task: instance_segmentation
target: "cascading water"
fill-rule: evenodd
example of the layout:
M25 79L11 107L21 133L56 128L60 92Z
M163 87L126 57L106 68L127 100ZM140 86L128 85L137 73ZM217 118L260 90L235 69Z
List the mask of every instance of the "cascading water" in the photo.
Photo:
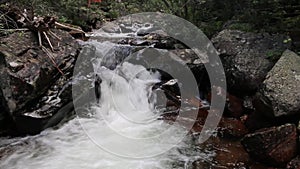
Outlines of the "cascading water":
M160 74L148 71L144 66L127 62L119 63L125 58L118 58L111 54L113 48L116 44L105 42L90 41L89 44L95 47L96 51L96 56L110 56L105 58L101 57L93 59L95 73L99 74L102 80L101 87L101 98L99 104L95 101L89 104L77 114L76 118L70 120L59 127L47 129L37 136L30 136L22 138L8 139L2 139L0 142L0 152L4 152L1 158L0 154L0 169L59 169L63 168L70 169L157 169L182 168L193 168L192 163L197 160L211 161L215 153L194 146L194 142L191 136L186 136L183 140L177 138L184 133L184 127L175 124L171 125L162 120L158 120L161 112L154 107L157 103L156 94L152 89L153 85L160 82ZM120 38L123 34L115 37ZM105 66L100 64L105 62Z
M180 153L179 149L189 149L187 143L192 142L188 138L182 143L178 145L170 145L175 147L169 151L164 148L170 146L165 144L169 141L155 139L135 142L137 141L128 142L119 139L118 135L123 135L134 138L147 138L156 136L158 132L164 135L163 131L171 127L170 125L161 120L157 120L159 113L154 107L155 103L155 93L152 92L152 86L159 81L159 74L149 72L142 66L124 62L113 70L102 67L97 70L102 79L101 88L101 99L99 104L95 103L91 104L86 113L89 116L75 118L71 120L57 129L48 129L39 135L22 138L2 140L2 148L11 149L0 159L0 168L8 169L56 169L61 168L84 169L102 169L137 168L148 169L159 168L163 169L170 168L183 168L188 166L193 159L204 158L210 158L211 154L203 153L192 150L186 154ZM162 150L167 153L149 158L136 159L119 157L104 150L100 147L116 149L117 152L126 153L131 156L140 157L148 154L153 155ZM180 133L182 127L176 126L170 134L164 137L170 140L176 139L176 133ZM103 47L106 43L98 43L98 45Z

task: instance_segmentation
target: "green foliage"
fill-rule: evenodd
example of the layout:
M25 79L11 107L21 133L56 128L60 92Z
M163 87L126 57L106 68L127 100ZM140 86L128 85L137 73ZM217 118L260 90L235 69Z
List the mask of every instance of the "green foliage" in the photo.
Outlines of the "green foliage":
M19 31L18 34L19 37L23 37L25 35L24 31Z
M239 30L247 32L252 32L254 28L253 27L251 24L247 23L234 23L230 25L229 24L228 28L234 30Z
M207 35L205 36L212 37L217 32L221 30L223 26L223 22L221 21L214 21L210 22L206 22L208 23L203 22L203 23L199 25L198 23L198 27Z
M70 22L68 18L64 16L60 16L58 20L58 22L65 23Z
M245 10L239 17L239 19L249 23L252 23L255 27L255 29L263 30L269 32L285 32L295 28L299 27L300 23L300 1L298 0L256 0L245 5Z
M141 12L162 12L176 15L185 19L200 27L209 37L219 31L230 21L235 21L235 22L227 26L227 28L247 31L286 32L297 28L300 24L300 0L123 0L119 1L113 0L104 0L100 3L93 4L88 9L86 0L60 0L56 1L48 0L12 0L16 3L27 8L33 8L36 14L57 16L59 22L65 22L78 25L87 29L97 21L102 21L106 18L115 19L121 16Z
M279 59L282 54L282 51L274 50L270 50L266 52L266 58L270 60L275 62L276 61Z
M286 44L287 43L289 43L293 40L290 38L286 39L282 42Z

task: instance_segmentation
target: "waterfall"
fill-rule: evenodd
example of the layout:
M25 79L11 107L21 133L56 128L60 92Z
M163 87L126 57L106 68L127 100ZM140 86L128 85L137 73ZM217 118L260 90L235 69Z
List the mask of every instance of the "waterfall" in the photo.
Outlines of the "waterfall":
M190 148L191 138L187 136L184 141L179 144L174 144L179 141L177 135L182 134L183 127L171 125L161 120L157 120L161 112L155 110L156 98L156 93L152 90L152 86L160 81L160 74L156 72L150 72L145 67L127 62L123 62L112 69L96 64L96 71L102 79L101 88L101 98L99 103L95 102L91 103L88 107L84 108L76 118L72 119L58 128L51 128L44 131L40 135L13 139L3 139L0 141L2 152L5 152L0 159L0 168L19 169L56 169L60 168L85 169L115 169L124 168L133 169L137 168L144 169L188 168L192 159L199 159L210 158L212 154L197 151ZM106 42L92 42L98 52L111 52L107 49L111 44ZM100 51L104 45L106 50ZM186 153L182 153L184 149L188 149Z

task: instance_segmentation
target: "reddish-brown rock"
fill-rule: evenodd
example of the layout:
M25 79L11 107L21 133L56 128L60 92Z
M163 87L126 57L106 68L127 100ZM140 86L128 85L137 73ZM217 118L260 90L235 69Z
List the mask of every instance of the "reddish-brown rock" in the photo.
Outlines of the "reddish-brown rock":
M243 119L245 122L246 127L251 131L254 131L260 129L270 127L275 125L271 124L274 123L274 120L265 116L261 113L256 111L253 112L248 115L245 115L243 118Z
M276 168L278 167L274 168L276 167L271 167L267 166L257 163L255 164L251 164L249 167L249 169L284 169L282 168Z
M221 168L226 168L230 169L231 168L241 168L246 167L250 160L249 156L245 150L244 151L243 147L239 141L233 141L224 139L220 139L216 144L214 144L216 150L216 156L214 160L218 163L218 167Z
M235 137L242 137L249 133L246 127L242 121L238 119L230 118L222 118L219 124L218 130L219 132L222 136Z
M243 114L243 100L239 98L228 93L227 94L227 112L226 110L225 115L230 116L228 117L233 117L238 118L242 116Z
M296 126L292 124L288 124L277 127L265 128L254 133L246 135L242 140L242 143L247 152L249 153L252 158L265 164L273 166L285 166L287 162L288 162L297 155L297 137Z

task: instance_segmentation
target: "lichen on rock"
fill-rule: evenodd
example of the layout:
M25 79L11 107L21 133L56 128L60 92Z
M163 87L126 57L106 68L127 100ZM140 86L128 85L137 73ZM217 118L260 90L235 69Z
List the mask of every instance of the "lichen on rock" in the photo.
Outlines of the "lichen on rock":
M276 117L287 115L291 115L300 114L300 80L297 78L300 74L300 57L295 53L289 50L286 50L276 64L272 69L267 75L259 95L259 101L264 104L259 107L269 107L273 110L266 112L262 112Z

